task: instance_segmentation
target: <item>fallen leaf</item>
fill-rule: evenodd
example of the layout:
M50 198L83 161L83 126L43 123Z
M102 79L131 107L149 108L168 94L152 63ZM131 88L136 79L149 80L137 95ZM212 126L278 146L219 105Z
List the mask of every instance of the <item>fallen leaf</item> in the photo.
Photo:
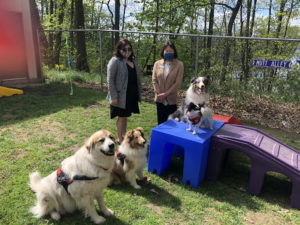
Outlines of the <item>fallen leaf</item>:
M154 189L150 189L150 192L154 193L158 195L160 194Z

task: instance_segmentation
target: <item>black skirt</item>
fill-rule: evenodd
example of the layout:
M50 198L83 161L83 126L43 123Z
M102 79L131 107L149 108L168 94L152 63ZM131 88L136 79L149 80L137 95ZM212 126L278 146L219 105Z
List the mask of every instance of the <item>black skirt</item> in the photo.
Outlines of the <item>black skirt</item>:
M110 114L112 120L115 116L121 117L130 117L132 113L140 113L138 103L138 93L137 78L137 74L135 68L131 68L127 63L128 75L128 82L126 96L126 104L125 109L111 105L110 106Z

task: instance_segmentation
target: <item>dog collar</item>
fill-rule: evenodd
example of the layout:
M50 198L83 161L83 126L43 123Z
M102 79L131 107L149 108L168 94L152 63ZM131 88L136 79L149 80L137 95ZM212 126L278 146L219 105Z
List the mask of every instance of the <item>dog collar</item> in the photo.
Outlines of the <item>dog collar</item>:
M192 123L194 125L199 123L201 119L201 117L199 116L195 117L192 117L194 118L188 117L188 118Z
M107 168L105 168L101 166L99 167L106 171L109 169Z

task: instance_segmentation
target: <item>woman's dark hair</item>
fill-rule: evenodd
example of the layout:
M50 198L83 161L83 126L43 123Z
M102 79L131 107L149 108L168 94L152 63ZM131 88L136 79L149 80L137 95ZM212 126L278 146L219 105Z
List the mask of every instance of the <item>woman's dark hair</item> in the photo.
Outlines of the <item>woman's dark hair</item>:
M160 56L163 58L164 58L164 51L168 46L174 50L174 58L177 58L178 54L177 56L177 51L174 43L168 41L168 42L165 43L161 52Z
M125 48L126 45L129 45L131 49L132 49L131 54L128 59L132 62L135 57L132 47L131 43L126 39L122 39L120 40L119 40L117 44L116 44L114 48L113 55L114 56L120 59L123 59L124 58L121 53L120 51Z

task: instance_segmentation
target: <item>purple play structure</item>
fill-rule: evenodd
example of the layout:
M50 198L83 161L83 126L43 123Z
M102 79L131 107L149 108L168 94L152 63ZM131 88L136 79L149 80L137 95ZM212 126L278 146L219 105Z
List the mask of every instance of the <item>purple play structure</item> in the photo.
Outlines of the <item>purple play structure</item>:
M211 142L206 175L207 179L215 181L220 176L227 153L228 149L233 149L238 150L246 154L251 160L251 169L248 192L253 195L258 195L260 194L264 178L264 174L269 171L281 173L290 178L293 185L291 197L291 206L300 210L300 152L282 143L276 139L257 129L245 126L226 124L211 137Z
M214 130L204 129L199 129L196 136L186 130L188 124L170 120L152 129L152 134L151 132L148 165L148 172L155 172L159 175L169 168L172 155L184 155L183 183L189 183L193 188L197 188L203 181L206 173L206 178L213 181L217 180L221 173L229 149L234 149L245 153L251 160L251 166L249 186L248 190L251 195L260 195L265 173L269 171L277 172L285 175L290 178L292 183L291 206L300 210L300 152L284 144L267 134L257 129L245 126L233 124L226 124L222 121L214 120Z

